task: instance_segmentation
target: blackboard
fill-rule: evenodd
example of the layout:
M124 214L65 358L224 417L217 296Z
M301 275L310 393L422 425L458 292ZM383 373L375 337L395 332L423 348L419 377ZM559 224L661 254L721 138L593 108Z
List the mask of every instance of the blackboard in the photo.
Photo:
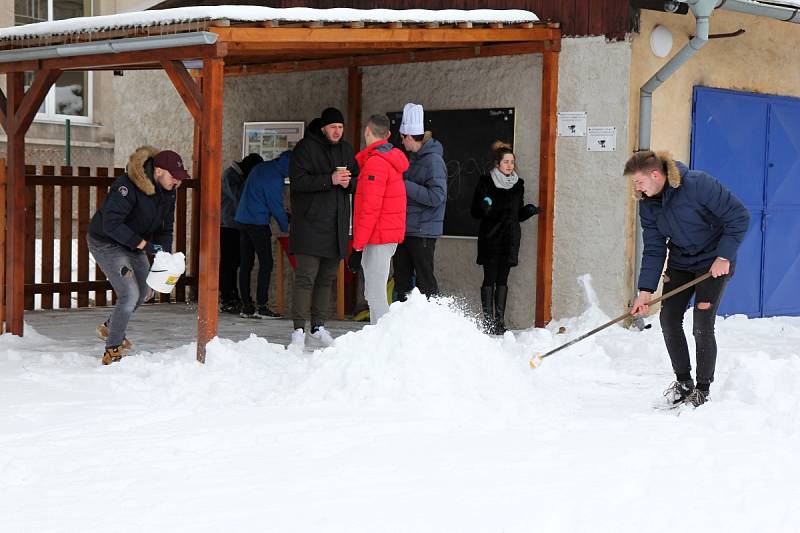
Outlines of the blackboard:
M514 141L515 108L480 109L424 111L425 129L431 131L435 139L442 143L448 174L448 186L447 203L444 224L444 236L477 237L479 221L471 217L470 208L473 194L479 177L490 170L494 164L491 147L494 142L500 140L512 146ZM390 142L398 148L403 149L398 130L402 119L402 112L391 112L387 114L391 122L392 133Z

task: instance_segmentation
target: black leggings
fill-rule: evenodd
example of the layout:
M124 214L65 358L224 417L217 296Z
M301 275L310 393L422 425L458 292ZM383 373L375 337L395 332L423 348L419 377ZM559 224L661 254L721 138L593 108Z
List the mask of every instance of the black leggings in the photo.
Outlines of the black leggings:
M707 279L695 286L678 293L662 303L660 314L660 321L665 342L675 374L681 379L687 379L691 371L690 355L683 327L683 318L691 297L695 295L695 304L693 312L693 334L695 339L697 372L697 383L700 388L705 388L713 382L717 351L715 336L715 323L716 313L725 287L733 272L733 266L729 275ZM664 277L663 293L666 293L698 277L703 274L667 268ZM709 303L708 308L702 309L697 306Z
M268 294L273 262L271 240L271 228L267 225L257 225L241 224L240 235L240 258L239 281L242 302L245 307L252 305L250 280L251 282L251 271L254 265L255 256L258 255L259 267L257 279L257 287L256 302L259 307L265 307L268 302Z
M503 259L497 258L492 258L490 261L483 265L484 272L483 287L502 286L506 286L511 266L508 262Z

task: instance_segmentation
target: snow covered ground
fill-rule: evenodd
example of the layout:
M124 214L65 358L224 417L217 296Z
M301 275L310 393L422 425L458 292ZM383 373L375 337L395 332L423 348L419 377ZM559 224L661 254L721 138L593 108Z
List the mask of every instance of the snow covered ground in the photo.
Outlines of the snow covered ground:
M194 345L140 354L108 367L99 366L96 341L87 341L86 351L28 330L25 338L0 336L0 532L46 531L541 532L795 532L800 530L800 393L800 318L747 319L738 315L718 322L720 353L711 403L696 410L669 412L652 408L672 378L657 321L643 333L613 327L549 358L536 371L527 367L530 354L557 346L608 320L592 303L582 316L496 339L480 334L472 322L450 307L415 296L405 304L396 304L378 326L340 336L334 348L298 355L256 336L241 341L215 340L209 347L207 365L194 362Z

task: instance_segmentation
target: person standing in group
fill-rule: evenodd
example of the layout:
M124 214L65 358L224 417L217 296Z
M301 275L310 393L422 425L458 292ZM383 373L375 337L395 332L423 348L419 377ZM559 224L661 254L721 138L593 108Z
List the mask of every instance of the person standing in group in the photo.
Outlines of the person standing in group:
M87 237L88 248L110 283L116 295L116 304L108 320L97 327L97 335L106 342L102 362L106 365L120 360L132 346L125 333L131 316L152 292L146 282L150 267L147 255L172 250L176 189L182 180L189 178L179 154L169 150L160 151L152 147L140 147L130 157L126 171L113 182L102 205L92 217Z
M343 140L344 116L338 109L330 107L324 110L320 117L311 122L302 140L295 146L290 165L290 191L292 218L289 240L290 252L295 255L296 265L292 298L292 316L294 329L291 346L303 350L306 337L305 331L306 321L310 321L310 337L324 346L333 345L333 339L324 326L329 313L330 298L339 263L349 253L349 229L351 218L351 195L355 188L353 177L358 174L353 146Z
M242 300L241 317L258 319L265 318L280 318L268 306L268 295L273 263L270 218L275 218L282 232L288 232L289 226L287 214L283 206L283 192L284 182L288 174L291 151L285 151L278 158L257 164L252 170L244 186L234 220L240 226L240 258L239 283ZM259 267L257 279L256 306L251 297L251 274L256 254L258 257Z
M404 175L407 199L407 210L405 239L398 247L393 259L395 286L400 300L405 301L407 295L413 288L415 279L417 288L428 297L438 294L438 285L434 272L434 259L436 240L442 234L447 195L447 172L441 143L434 139L424 128L424 111L421 105L408 103L404 107L399 133L406 151L410 153L409 168Z
M238 270L240 264L239 229L235 219L236 212L243 187L252 168L264 160L259 154L251 153L238 162L234 161L222 174L221 191L220 263L219 274L220 311L237 314L241 311L241 301L237 283Z
M501 335L507 330L504 319L508 292L508 278L511 268L518 264L521 235L520 223L539 213L539 208L533 204L523 205L524 193L524 180L517 175L515 155L510 146L497 140L492 147L495 165L489 173L481 176L475 189L471 206L471 215L480 220L477 245L477 264L483 266L484 276L481 288L481 300L486 332Z
M355 272L363 265L365 284L364 294L369 305L370 323L374 325L389 309L386 287L388 281L391 259L399 243L404 240L406 217L406 192L402 173L408 169L409 164L405 154L388 142L390 131L390 121L385 115L377 114L370 117L364 130L364 136L367 146L355 156L360 169L355 195L353 227L353 251L348 262L349 269Z
M652 295L656 289L669 251L663 289L666 293L708 272L711 277L661 303L660 320L664 340L677 379L663 393L672 405L689 404L696 407L708 401L716 364L717 348L714 331L716 314L725 286L734 272L737 253L749 226L750 215L739 199L713 177L702 171L690 170L681 162L673 160L669 153L644 150L635 153L625 164L624 175L632 178L635 191L639 196L639 212L644 244L638 285L639 293L631 309L631 315L647 313ZM684 314L693 295L695 299L693 314L693 332L696 350L697 384L692 380L690 355L683 327Z

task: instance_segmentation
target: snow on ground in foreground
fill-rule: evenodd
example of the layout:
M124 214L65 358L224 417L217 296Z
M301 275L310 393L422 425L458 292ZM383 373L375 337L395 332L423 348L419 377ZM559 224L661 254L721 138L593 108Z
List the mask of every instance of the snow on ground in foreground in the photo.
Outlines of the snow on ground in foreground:
M695 411L667 412L652 408L672 378L657 321L643 333L613 327L545 360L541 367L531 371L527 361L534 351L544 352L606 321L589 289L589 308L582 316L497 339L481 335L472 323L442 302L428 302L419 295L395 306L379 325L339 337L335 348L299 355L254 336L239 343L216 339L209 347L207 365L194 362L194 346L130 357L111 367L101 367L97 357L59 350L59 342L27 330L26 338L0 336L0 531L155 531L530 532L670 532L687 527L698 531L797 531L800 466L800 318L747 319L739 315L718 322L719 362L711 403Z

